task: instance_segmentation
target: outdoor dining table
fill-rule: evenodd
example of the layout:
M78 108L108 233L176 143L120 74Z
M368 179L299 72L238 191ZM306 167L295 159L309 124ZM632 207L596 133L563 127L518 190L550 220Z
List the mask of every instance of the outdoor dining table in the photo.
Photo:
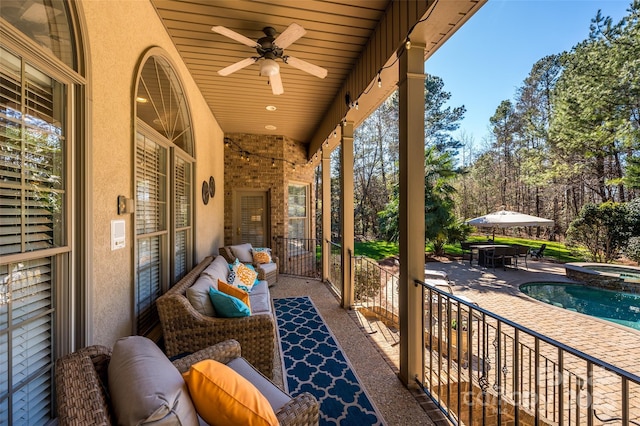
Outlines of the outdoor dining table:
M482 266L486 266L485 263L485 256L487 252L499 247L508 248L512 246L508 245L500 244L483 243L471 244L472 252L471 257L473 257L473 250L478 250L478 265ZM503 260L505 264L511 264L511 259L507 257Z

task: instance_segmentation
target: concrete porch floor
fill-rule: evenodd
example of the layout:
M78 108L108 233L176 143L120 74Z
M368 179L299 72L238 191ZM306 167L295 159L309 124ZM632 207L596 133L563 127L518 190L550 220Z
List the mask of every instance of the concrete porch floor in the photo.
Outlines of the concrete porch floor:
M397 377L397 369L388 355L398 351L398 336L384 327L378 330L378 324L370 323L355 311L342 309L334 295L324 282L313 279L307 279L280 275L277 284L270 289L273 299L286 297L309 296L339 343L379 412L388 426L413 424L420 425L449 425L444 417L431 401L420 390L408 390ZM274 382L283 389L282 364L278 351L274 364ZM376 334L380 335L376 340L372 339Z

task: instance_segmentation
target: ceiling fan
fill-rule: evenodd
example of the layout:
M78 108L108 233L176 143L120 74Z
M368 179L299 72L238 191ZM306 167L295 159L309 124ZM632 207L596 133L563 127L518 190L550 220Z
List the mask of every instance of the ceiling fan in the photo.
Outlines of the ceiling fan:
M265 36L255 41L223 26L212 26L212 31L230 38L255 49L259 56L250 57L228 66L218 71L219 75L226 76L261 60L260 76L268 76L273 94L278 95L284 93L279 67L276 58L287 64L320 78L325 78L328 73L326 69L297 58L283 54L284 50L297 40L306 34L306 29L295 23L291 23L282 33L276 37L276 30L270 26L263 29Z

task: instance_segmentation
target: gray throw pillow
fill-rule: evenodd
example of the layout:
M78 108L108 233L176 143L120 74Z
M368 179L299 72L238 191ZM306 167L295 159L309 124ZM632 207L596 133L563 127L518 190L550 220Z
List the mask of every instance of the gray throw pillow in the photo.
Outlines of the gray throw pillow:
M230 246L231 252L240 262L245 263L253 263L252 246L249 242L244 244Z
M229 266L224 257L222 256L217 256L205 270L203 271L201 275L209 275L217 284L217 280L220 279L227 282L227 278L229 271Z
M216 316L216 312L209 295L209 290L211 287L218 288L218 284L217 279L214 279L209 275L202 273L193 285L186 290L186 296L189 301L196 311L204 315L213 317Z
M174 425L195 426L199 424L197 413L188 393L188 389L180 373L153 341L142 336L129 336L118 340L114 346L108 369L108 384L117 424L124 425L143 425L152 424L156 426Z

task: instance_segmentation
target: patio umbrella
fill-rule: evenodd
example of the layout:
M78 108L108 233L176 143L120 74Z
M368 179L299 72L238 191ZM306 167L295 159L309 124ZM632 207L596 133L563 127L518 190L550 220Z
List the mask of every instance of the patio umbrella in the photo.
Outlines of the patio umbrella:
M554 224L554 220L546 219L513 211L501 210L468 220L467 219L466 223L477 227L494 228L494 237L495 235L495 228L502 228L528 226L550 226Z

